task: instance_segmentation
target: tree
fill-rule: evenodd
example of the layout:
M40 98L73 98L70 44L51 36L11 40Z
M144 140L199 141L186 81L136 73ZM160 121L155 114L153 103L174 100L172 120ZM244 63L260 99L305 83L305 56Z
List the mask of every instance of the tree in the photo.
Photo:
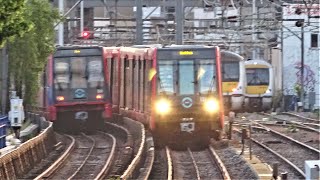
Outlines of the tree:
M9 48L9 62L10 66L9 69L10 75L14 80L15 89L20 97L24 97L25 104L31 104L35 102L36 97L39 87L39 79L40 75L43 71L48 55L53 51L55 42L55 38L54 23L61 19L57 10L51 7L50 3L46 0L28 0L26 6L26 10L24 14L25 19L31 22L33 27L28 33L26 33L20 38L15 39L13 42L8 44Z
M12 38L16 36L21 36L32 28L32 23L31 23L26 19L25 18L25 9L26 3L25 5L25 0L0 0L0 47L2 47L9 38Z

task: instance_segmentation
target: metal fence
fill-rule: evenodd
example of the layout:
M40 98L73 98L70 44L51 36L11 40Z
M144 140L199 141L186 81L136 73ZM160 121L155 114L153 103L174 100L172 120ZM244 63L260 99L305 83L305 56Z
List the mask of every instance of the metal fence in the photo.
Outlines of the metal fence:
M6 132L7 132L6 130L8 126L9 123L8 118L7 116L1 116L0 114L0 149L6 147Z

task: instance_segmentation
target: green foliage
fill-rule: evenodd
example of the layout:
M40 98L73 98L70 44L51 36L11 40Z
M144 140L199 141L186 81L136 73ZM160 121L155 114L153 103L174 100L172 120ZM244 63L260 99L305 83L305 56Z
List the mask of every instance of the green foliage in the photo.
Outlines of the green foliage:
M300 84L295 84L294 88L296 93L297 93L297 96L300 97L301 95L302 88Z
M21 36L26 32L32 29L32 23L25 17L26 9L26 5L25 0L0 0L0 47L2 47L8 39L12 39L17 36Z
M299 130L296 125L292 124L290 124L287 129L287 132L295 133L299 131Z
M29 104L33 104L35 101L39 87L39 77L45 66L47 58L54 48L55 38L54 23L58 21L60 18L58 11L52 8L50 4L47 0L28 0L26 6L26 11L24 14L25 19L31 22L33 27L29 32L24 34L21 38L17 38L12 42L8 44L9 54L9 70L11 77L15 77L14 78L15 85L17 92L23 92L24 98L25 103Z

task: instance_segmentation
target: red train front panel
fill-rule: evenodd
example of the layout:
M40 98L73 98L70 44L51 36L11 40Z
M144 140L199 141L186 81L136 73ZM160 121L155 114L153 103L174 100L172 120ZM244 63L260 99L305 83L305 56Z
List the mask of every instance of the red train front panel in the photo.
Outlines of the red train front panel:
M197 137L208 137L212 136L219 137L219 132L223 126L223 108L221 84L220 55L219 49L215 47L207 47L175 46L171 47L159 48L154 55L153 68L156 72L152 82L152 107L151 120L150 124L152 129L160 136L167 136L171 140L173 136L180 135L188 137L192 136Z
M90 129L94 129L97 127L102 127L104 118L110 118L112 114L108 81L108 74L106 71L107 65L105 59L106 54L104 52L102 47L59 47L53 55L49 70L52 79L51 92L48 94L49 98L49 110L51 114L52 120L55 120L54 125L58 129L71 131L81 129L79 128Z

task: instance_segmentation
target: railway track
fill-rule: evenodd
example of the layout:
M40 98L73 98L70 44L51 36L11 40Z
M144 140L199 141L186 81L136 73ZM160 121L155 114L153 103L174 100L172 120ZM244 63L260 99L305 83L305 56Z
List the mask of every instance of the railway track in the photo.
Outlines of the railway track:
M99 179L105 176L111 165L112 160L114 157L116 141L112 135L103 132L99 132L91 136L84 134L73 136L67 136L72 139L72 142L61 157L54 163L44 172L34 179L80 179Z
M277 115L274 116L270 114L264 113L259 113L264 116L271 117L272 120L275 120L283 122L290 124L292 124L305 128L307 128L316 132L320 133L320 121L315 119L307 118L290 113L284 113Z
M254 123L257 125L260 125L260 127L253 127L251 139L257 146L253 150L255 154L261 157L266 161L271 164L277 162L281 165L280 169L283 171L287 171L290 175L289 179L298 179L305 178L304 170L304 160L315 160L319 159L320 154L319 150L309 146L296 140L292 138L275 131L262 125L258 123ZM273 159L273 161L270 160Z
M270 129L289 137L315 149L320 150L320 149L319 142L320 144L319 137L319 132L311 130L310 129L298 126L287 125L279 124L259 123L262 125Z
M320 120L318 119L311 118L302 116L294 113L286 112L281 113L283 114L299 118L300 119L302 119L306 122L320 124Z
M193 151L189 149L189 147L187 151L178 151L172 150L166 147L166 151L168 159L168 179L231 179L227 171L222 162L218 156L215 152L212 147L201 151Z

